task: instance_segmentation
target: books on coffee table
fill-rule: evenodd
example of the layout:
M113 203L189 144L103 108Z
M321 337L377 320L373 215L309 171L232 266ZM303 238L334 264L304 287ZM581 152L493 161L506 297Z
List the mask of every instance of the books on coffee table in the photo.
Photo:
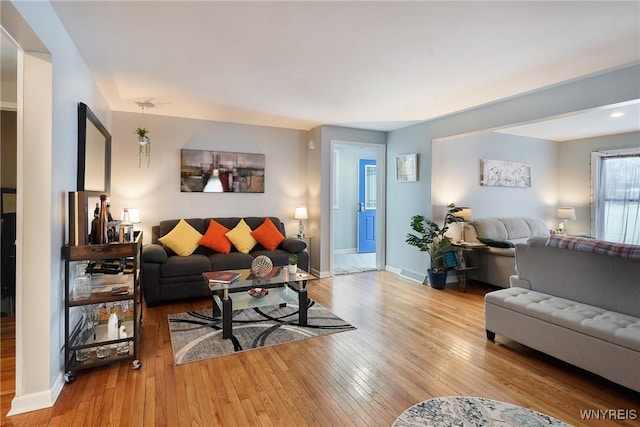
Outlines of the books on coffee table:
M205 278L207 279L210 285L230 284L237 280L241 277L241 274L236 272L230 271L220 271L216 272L212 272L204 273Z

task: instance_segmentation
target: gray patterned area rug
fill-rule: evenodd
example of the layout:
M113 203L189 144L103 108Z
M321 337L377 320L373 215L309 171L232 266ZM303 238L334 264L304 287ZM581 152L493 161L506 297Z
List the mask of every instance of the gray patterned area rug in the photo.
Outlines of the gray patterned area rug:
M233 335L231 339L222 339L222 321L218 318L212 318L212 309L173 314L168 315L168 319L175 364L178 365L247 350L291 342L356 329L351 325L311 299L308 309L308 326L298 326L298 307L290 304L285 307L269 306L233 311Z
M449 426L474 427L489 426L514 427L571 426L550 416L525 408L515 405L479 397L451 396L430 399L419 403L404 411L394 422L393 427L426 426L440 427Z

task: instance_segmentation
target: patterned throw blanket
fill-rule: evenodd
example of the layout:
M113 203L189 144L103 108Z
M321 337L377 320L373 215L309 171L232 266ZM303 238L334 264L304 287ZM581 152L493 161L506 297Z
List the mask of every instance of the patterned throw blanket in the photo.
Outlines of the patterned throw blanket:
M622 244L587 238L569 236L555 235L551 235L546 244L547 246L552 247L569 249L595 253L624 258L640 260L640 245Z

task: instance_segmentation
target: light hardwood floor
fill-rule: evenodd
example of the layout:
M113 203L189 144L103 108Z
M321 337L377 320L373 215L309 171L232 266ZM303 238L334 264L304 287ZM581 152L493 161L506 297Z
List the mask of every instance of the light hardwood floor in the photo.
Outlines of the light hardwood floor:
M483 296L487 289L469 284L466 294L454 288L437 291L387 272L368 272L313 281L309 286L310 297L354 325L356 330L174 367L166 314L209 307L208 300L145 309L142 339L142 369L132 371L130 363L79 372L74 382L65 386L55 407L6 418L12 396L4 387L12 387L9 372L13 368L12 348L6 350L2 339L2 426L218 426L389 426L401 412L413 404L435 396L456 395L480 396L524 406L554 416L574 425L638 425L638 421L586 421L581 419L580 410L632 409L640 413L639 394L498 336L495 343L486 340L483 325ZM3 338L12 324L3 320Z

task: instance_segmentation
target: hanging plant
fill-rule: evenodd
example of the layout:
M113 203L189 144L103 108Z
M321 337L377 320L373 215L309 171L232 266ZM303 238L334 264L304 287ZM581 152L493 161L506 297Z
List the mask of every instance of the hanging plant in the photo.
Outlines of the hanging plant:
M147 128L136 128L135 132L138 136L139 150L139 167L141 167L142 160L143 156L147 158L147 168L150 164L150 160L151 146L149 136L148 138L149 131Z

